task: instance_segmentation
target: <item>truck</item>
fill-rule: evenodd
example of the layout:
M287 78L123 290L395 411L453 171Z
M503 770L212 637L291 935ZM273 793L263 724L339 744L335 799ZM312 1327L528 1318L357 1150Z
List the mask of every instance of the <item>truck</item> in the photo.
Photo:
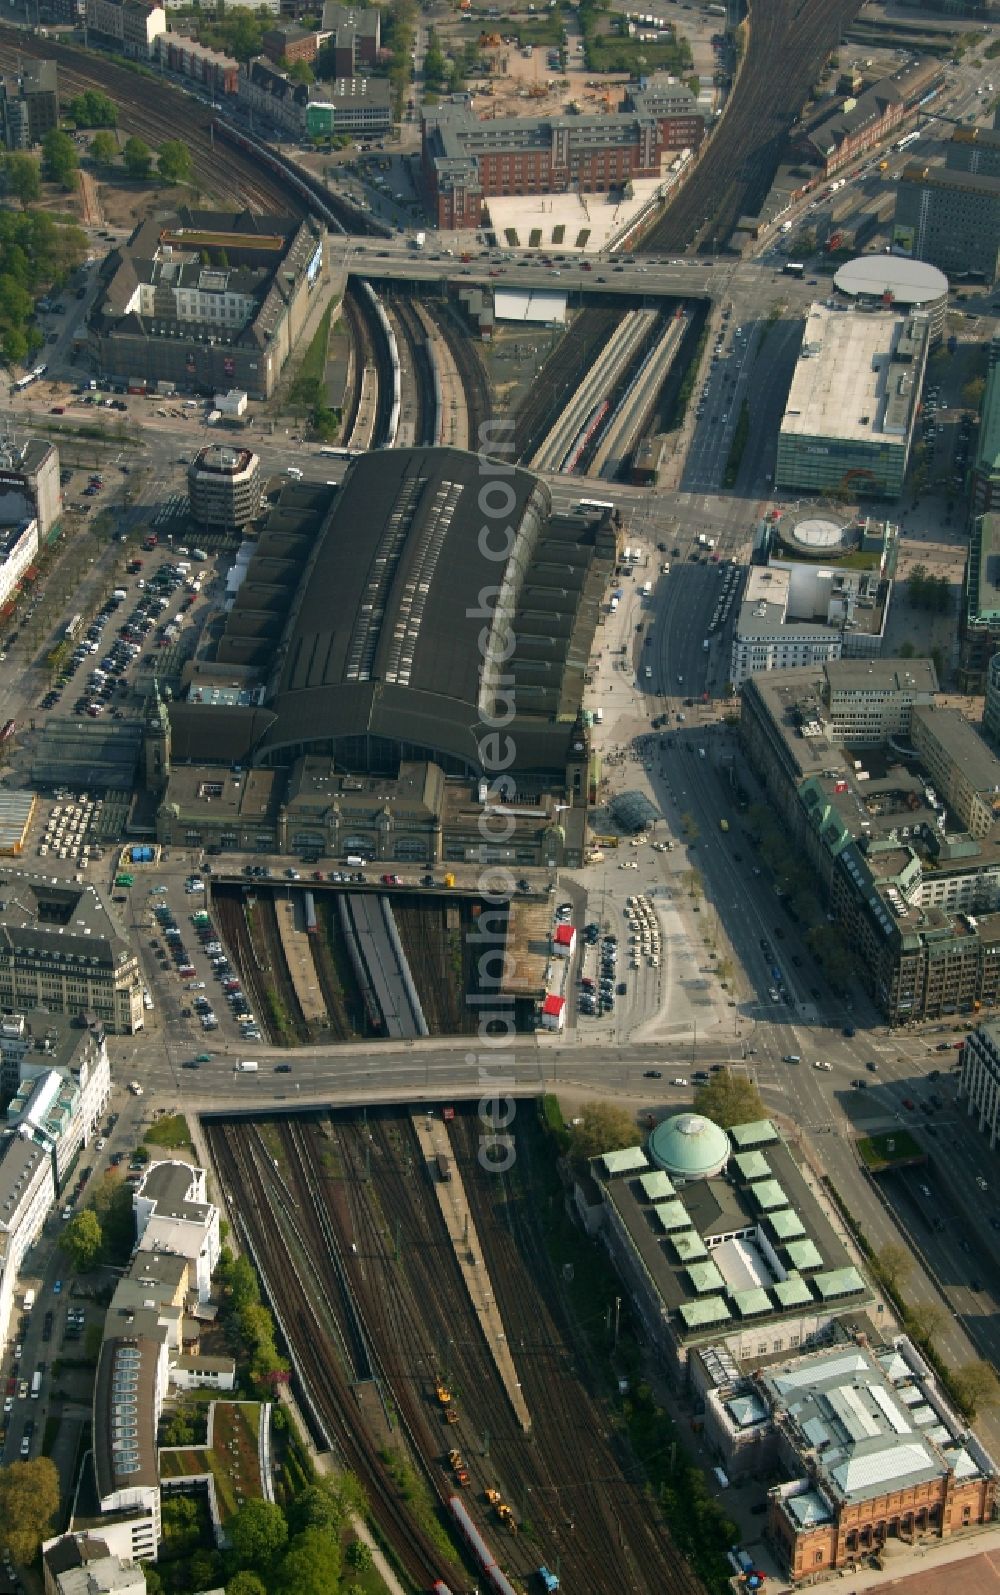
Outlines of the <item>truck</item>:
M720 818L719 825L720 831L727 834L729 830L729 821L725 818Z
M699 547L703 547L709 546L707 536L703 533L699 533L697 540Z
M33 1375L31 1384L30 1397L33 1400L37 1400L40 1394L42 1379L42 1375L40 1371L36 1371Z
M414 249L419 250L424 249L426 242L426 234L422 231L418 231L411 240L411 244Z
M24 1291L23 1304L23 1311L28 1314L35 1304L36 1294L35 1290L30 1288Z
M237 1072L258 1072L260 1067L259 1062L251 1060L239 1060L236 1065Z

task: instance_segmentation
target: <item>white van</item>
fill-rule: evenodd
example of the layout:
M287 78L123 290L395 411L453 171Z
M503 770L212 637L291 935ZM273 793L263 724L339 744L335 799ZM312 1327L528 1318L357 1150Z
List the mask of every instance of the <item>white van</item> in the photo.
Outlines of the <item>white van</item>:
M598 725L603 724L603 708L599 707L594 710L593 717L594 723Z
M259 1072L259 1062L250 1060L242 1060L237 1063L236 1068L238 1072Z
M643 584L642 591L643 595L647 597L652 595L653 585L651 581L647 581Z
M293 466L286 467L286 474L294 479L300 479L303 477L303 473L301 469Z

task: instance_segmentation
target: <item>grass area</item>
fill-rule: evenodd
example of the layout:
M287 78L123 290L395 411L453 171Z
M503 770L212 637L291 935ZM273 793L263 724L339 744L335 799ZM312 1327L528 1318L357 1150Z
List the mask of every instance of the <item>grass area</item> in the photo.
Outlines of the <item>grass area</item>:
M427 1483L398 1449L384 1447L379 1454L388 1474L414 1519L431 1539L447 1562L453 1566L454 1550L450 1540L438 1519L435 1503Z
M331 319L333 307L331 303L324 313L316 332L306 351L290 391L291 402L312 407L315 403L317 391L322 392L326 368Z
M191 1447L163 1450L160 1454L161 1474L168 1479L210 1473L214 1480L220 1515L223 1521L234 1514L243 1500L260 1497L262 1492L257 1453L260 1408L257 1403L218 1402L215 1408L212 1446Z
M861 1139L856 1143L858 1153L867 1168L874 1172L924 1159L926 1155L920 1144L908 1130L902 1130Z
M183 1114L171 1114L163 1117L153 1123L144 1135L144 1143L170 1149L182 1149L193 1150L193 1145L187 1121Z

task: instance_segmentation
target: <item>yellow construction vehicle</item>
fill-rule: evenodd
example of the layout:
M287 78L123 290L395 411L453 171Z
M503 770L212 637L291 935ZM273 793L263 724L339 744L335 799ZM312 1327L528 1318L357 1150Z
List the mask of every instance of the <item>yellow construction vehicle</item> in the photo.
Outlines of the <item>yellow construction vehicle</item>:
M438 1402L443 1406L449 1405L452 1400L451 1391L442 1383L438 1383L436 1387L436 1394Z

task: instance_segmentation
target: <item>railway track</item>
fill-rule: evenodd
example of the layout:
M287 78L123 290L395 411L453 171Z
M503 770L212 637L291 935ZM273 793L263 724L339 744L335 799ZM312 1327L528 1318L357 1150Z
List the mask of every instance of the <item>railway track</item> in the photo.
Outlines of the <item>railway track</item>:
M467 410L469 447L474 451L479 448L492 413L492 403L489 381L482 363L464 328L454 321L449 307L428 299L423 307L435 321L442 337L450 352L462 385Z
M595 354L606 345L620 322L620 313L613 310L585 309L578 313L571 333L561 339L545 362L525 401L516 412L514 437L514 457L522 461L532 456L549 430L553 416L582 381Z
M296 197L238 151L227 147L224 155L215 148L210 131L211 113L207 107L170 85L135 73L122 63L52 38L39 39L20 29L0 24L0 70L12 70L19 58L54 59L58 65L61 93L68 98L92 88L107 94L117 103L121 131L141 137L154 148L182 135L191 156L195 186L221 204L263 212L304 215L306 210Z
M294 1265L287 1248L275 1243L274 1214L278 1173L250 1155L247 1142L253 1132L250 1126L213 1124L208 1131L212 1151L238 1231L256 1260L267 1293L276 1310L305 1390L301 1394L323 1447L335 1447L345 1462L363 1482L376 1522L409 1579L419 1588L427 1588L440 1574L442 1557L429 1535L413 1523L397 1485L392 1480L364 1423L358 1422L358 1404L350 1382L344 1375L337 1344L320 1309L325 1291L323 1274L305 1281ZM303 1214L315 1215L312 1194L322 1177L298 1144L286 1141L291 1155L298 1160L299 1172L292 1175L291 1190ZM313 1173L311 1182L300 1172L307 1163ZM322 1235L324 1245L329 1245L330 1235Z
M354 446L352 441L359 419L364 390L366 370L375 366L374 352L370 333L354 290L349 280L343 298L343 313L349 336L352 355L351 390L345 407L342 434L349 446Z
M286 962L277 925L273 896L258 894L255 921L257 943L256 948L261 964L269 977L271 991L286 1016L292 1034L279 1035L278 1042L291 1045L310 1042L316 1039L305 1020Z
M858 0L752 0L747 28L747 51L727 108L687 181L679 189L660 220L636 247L648 253L677 252L694 246L706 251L725 248L739 216L758 214L783 152L788 129L800 113L825 57L835 47L841 28L847 25L858 8Z
M394 319L398 334L406 348L414 387L414 414L405 418L414 447L432 446L436 437L437 421L432 368L428 352L426 333L408 297L399 294L383 295L387 311Z

